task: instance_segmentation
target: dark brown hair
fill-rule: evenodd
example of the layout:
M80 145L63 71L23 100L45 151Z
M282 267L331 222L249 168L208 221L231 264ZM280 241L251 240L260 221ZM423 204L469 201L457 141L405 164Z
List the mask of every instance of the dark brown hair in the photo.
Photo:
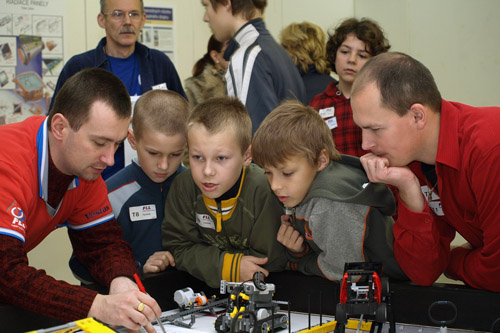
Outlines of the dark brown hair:
M259 15L263 15L266 5L267 7L267 0L232 0L231 3L232 12L233 16L237 15L241 13L246 20L250 20ZM219 5L225 6L228 2L228 0L210 0L211 4L215 11Z
M379 25L374 21L367 18L363 18L359 20L355 18L351 18L342 22L336 27L334 31L329 33L329 38L326 47L327 55L333 70L336 71L335 66L336 55L338 50L349 34L354 34L357 38L365 43L366 51L372 56L374 56L387 51L390 49L390 45Z
M81 126L89 119L90 110L93 104L97 101L103 102L113 110L120 119L131 117L131 104L130 97L126 88L120 79L112 73L103 69L97 68L87 68L71 76L63 85L61 89L55 97L55 101L48 117L48 128L50 128L52 118L54 114L61 113L67 119L70 126L74 131L78 131Z
M215 64L211 56L210 57L210 52L214 50L219 53L222 51L224 44L223 42L220 42L214 38L213 34L209 39L207 47L207 51L204 56L197 61L194 66L192 72L193 76L197 76L201 74L207 64L211 64L211 65L215 66Z

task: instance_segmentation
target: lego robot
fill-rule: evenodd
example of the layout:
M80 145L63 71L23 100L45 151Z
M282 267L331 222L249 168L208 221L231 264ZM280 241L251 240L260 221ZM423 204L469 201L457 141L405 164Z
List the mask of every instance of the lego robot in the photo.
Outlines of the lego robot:
M341 284L340 300L336 308L336 320L341 332L343 326L347 321L348 315L370 315L375 317L375 322L381 324L385 322L387 318L387 310L386 299L389 293L389 282L387 278L381 277L382 269L382 265L378 263L361 262L345 263L344 274Z
M278 313L279 307L279 303L272 300L273 295L275 288L274 284L264 283L262 280L262 272L257 272L251 282L229 282L222 280L220 286L220 294L230 293L226 313L218 316L215 323L215 328L218 333L238 332L265 333L275 330L288 328L288 316L282 313Z

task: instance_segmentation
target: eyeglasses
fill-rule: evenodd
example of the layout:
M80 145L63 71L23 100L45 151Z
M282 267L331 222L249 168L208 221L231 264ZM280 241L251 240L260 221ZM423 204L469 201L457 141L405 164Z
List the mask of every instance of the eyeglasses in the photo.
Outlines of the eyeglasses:
M127 14L131 21L139 21L142 17L142 13L139 11L135 11L125 12L121 10L115 10L110 13L101 13L104 15L109 15L113 21L121 21L125 19L125 18Z

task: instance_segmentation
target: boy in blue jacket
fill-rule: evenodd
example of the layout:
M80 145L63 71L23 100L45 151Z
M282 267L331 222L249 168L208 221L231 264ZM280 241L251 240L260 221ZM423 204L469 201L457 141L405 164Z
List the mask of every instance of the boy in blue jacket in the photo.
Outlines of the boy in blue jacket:
M107 180L108 196L115 216L118 222L122 226L124 239L131 245L137 266L144 273L152 273L162 271L167 267L175 265L174 259L170 252L163 250L161 236L161 226L164 214L165 201L171 184L174 178L185 169L181 164L183 152L186 147L187 123L189 115L189 109L187 101L178 93L167 90L151 90L140 97L135 105L132 121L132 128L129 132L128 137L131 147L137 151L137 159ZM85 269L72 258L70 262L70 266L75 276L83 282L90 282Z

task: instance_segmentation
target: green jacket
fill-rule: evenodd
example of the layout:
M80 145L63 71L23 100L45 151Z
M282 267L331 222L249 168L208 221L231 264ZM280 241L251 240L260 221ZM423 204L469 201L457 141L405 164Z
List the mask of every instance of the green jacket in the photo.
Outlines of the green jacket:
M378 183L370 183L358 158L342 154L341 160L333 161L323 170L317 174L304 200L294 208L295 217L294 226L305 238L307 245L304 253L288 253L292 262L291 267L306 274L322 276L332 280L338 280L342 277L345 262L357 262L368 261L379 262L383 264L385 276L401 279L407 279L396 261L393 252L393 236L392 229L394 222L391 216L395 209L395 202L392 193L386 185Z
M273 194L262 169L253 164L244 168L238 194L235 198L224 200L218 205L214 200L204 197L193 181L190 169L177 176L170 188L165 207L165 215L162 226L162 240L164 248L172 253L175 259L176 268L186 271L214 288L219 287L221 279L234 282L239 282L239 271L241 258L245 255L268 258L268 262L263 267L271 272L284 270L287 260L285 248L275 240L280 224L280 217L283 213L283 207Z

